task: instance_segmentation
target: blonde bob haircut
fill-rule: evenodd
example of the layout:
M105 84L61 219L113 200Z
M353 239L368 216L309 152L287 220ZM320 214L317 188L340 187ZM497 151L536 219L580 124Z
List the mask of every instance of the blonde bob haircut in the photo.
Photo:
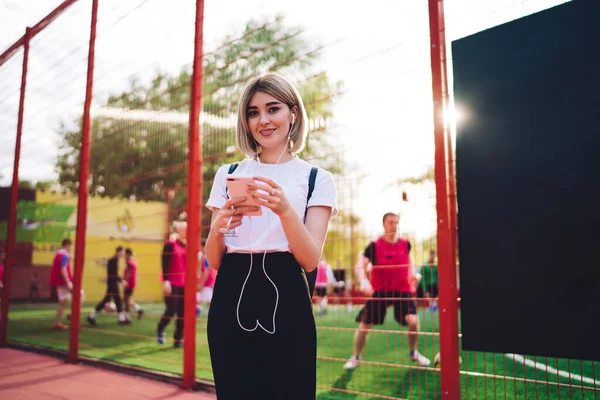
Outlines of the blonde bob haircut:
M304 149L307 132L307 117L304 105L301 97L297 89L282 76L275 73L269 73L253 78L247 85L243 92L238 105L238 118L236 139L238 147L242 153L251 158L260 154L260 146L255 140L248 125L247 116L247 109L251 99L257 91L267 93L288 106L290 110L297 106L297 111L294 125L290 134L290 152L295 155L299 153Z

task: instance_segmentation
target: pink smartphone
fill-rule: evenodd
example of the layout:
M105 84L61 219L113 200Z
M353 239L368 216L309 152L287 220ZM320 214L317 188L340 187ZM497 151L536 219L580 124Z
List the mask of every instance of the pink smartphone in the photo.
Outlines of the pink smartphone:
M238 208L242 208L241 214L245 216L262 216L262 211L261 204L255 199L251 197L247 191L247 182L254 182L254 178L247 176L231 175L227 175L226 179L226 183L228 190L229 198L240 197L246 197L247 199L244 203L238 204L234 207ZM244 210L243 207L258 207L257 211Z

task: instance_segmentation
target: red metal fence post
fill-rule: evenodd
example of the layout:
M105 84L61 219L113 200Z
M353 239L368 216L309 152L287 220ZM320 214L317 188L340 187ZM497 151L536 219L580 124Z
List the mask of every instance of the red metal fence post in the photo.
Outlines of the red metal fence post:
M198 260L200 241L200 232L202 176L201 170L202 166L201 151L200 118L202 108L203 72L202 74L203 49L204 0L197 0L196 6L194 54L193 71L191 85L189 133L188 175L187 210L187 241L185 295L184 304L185 309L184 332L184 351L183 384L184 388L193 388L195 384L196 350L196 320L195 315Z
M429 9L430 41L434 122L435 154L435 170L438 256L440 340L441 374L441 393L443 399L460 399L460 373L458 335L457 275L453 235L453 223L452 213L450 209L455 202L450 199L449 170L454 167L449 164L449 157L448 150L451 149L449 133L444 115L448 102L445 31L443 0L429 0Z
M49 25L73 4L78 0L66 0L62 3L30 29L29 37L29 41L32 39L40 32ZM24 35L9 47L4 53L0 54L0 67L13 56L17 52L19 47L25 43L25 35Z
M173 196L174 198L175 191L171 189L167 189L166 192L167 205L166 222L165 241L169 239L171 231L172 224L171 217L172 211L171 213L172 202Z
M81 298L81 286L85 255L86 227L87 217L88 182L91 136L91 123L90 110L92 98L93 74L98 4L98 0L93 0L92 6L90 36L88 58L87 80L83 116L81 149L80 154L79 183L76 236L75 243L75 269L74 267L71 319L68 361L75 364L78 360Z
M0 347L6 347L8 344L8 326L9 302L12 284L13 261L14 249L16 241L17 207L18 203L19 181L19 169L21 146L26 87L29 49L31 34L31 29L26 27L26 32L24 38L24 47L18 118L14 160L12 184L11 189L10 207L9 218L7 229L6 246L5 271L3 281L4 288L2 294L0 316Z

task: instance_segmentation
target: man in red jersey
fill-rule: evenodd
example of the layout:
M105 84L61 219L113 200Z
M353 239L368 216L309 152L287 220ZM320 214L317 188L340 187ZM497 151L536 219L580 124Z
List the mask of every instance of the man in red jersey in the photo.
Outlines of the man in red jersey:
M166 340L164 330L175 314L177 314L176 327L174 335L174 347L179 348L183 346L184 312L184 295L186 260L186 222L179 222L177 225L177 238L170 239L165 243L162 253L162 271L163 291L166 308L157 326L157 338L159 344L164 344Z
M53 328L60 330L64 330L69 329L67 325L62 324L62 317L66 304L71 298L71 294L73 287L72 281L73 279L71 268L71 256L70 252L72 245L71 239L67 238L62 241L61 248L55 255L50 274L50 286L55 286L59 304L57 310Z
M384 235L368 245L364 252L364 258L356 267L361 289L369 298L355 320L360 324L355 335L355 353L344 365L344 369L354 369L360 365L360 356L365 345L368 332L376 325L381 325L384 321L388 306L394 306L394 316L397 322L408 327L408 343L410 359L422 366L429 366L431 361L417 351L417 332L419 328L419 321L416 313L415 294L415 268L410 259L411 243L406 239L398 236L399 215L392 213L386 213L383 218ZM370 280L366 276L366 268L369 262L373 265Z

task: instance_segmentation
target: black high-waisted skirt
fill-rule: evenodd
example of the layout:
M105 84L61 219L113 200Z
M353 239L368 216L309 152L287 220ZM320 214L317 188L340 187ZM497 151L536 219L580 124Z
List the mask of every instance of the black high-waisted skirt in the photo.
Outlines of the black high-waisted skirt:
M266 277L263 268L263 254L247 254L231 253L225 254L218 272L208 318L208 340L218 400L261 399L314 400L316 393L316 328L305 273L291 253L267 253L265 263ZM245 283L250 268L251 258L253 262L251 274ZM240 302L240 293L243 288L243 295Z

